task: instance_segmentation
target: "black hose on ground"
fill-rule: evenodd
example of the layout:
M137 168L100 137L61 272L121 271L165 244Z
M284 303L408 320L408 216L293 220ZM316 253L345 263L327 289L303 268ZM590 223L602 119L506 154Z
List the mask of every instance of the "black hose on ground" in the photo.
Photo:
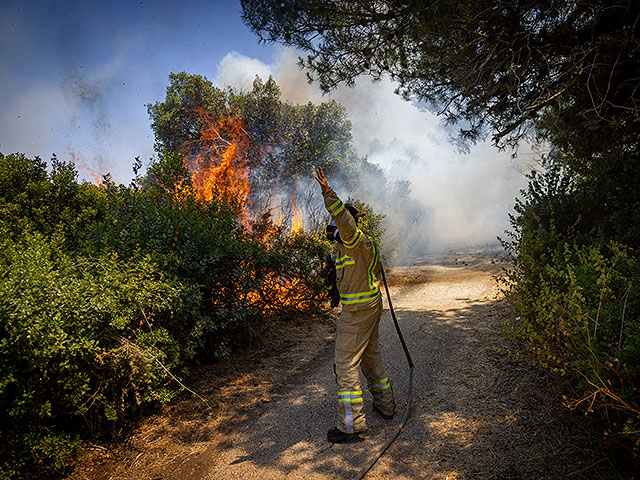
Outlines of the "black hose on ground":
M395 440L405 425L409 416L412 398L412 393L414 369L414 365L399 326L392 303L386 278L384 268L381 268L382 273L382 277L386 292L391 315L409 365L409 381L407 401L405 412L400 425L394 434L382 447L377 453L362 469L355 478L355 480L361 480L369 471L381 457Z

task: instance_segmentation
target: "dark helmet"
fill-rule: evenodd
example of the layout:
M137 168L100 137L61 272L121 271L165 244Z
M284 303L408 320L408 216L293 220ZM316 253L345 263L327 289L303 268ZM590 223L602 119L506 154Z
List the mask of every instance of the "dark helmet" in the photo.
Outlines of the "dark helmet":
M350 212L356 221L357 224L359 219L362 216L356 208L352 205L350 203L346 203L345 205L344 203L345 209L346 209Z

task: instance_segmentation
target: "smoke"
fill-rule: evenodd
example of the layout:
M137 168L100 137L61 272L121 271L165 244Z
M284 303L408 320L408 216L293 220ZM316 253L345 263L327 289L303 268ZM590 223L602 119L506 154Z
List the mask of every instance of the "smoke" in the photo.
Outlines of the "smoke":
M89 114L93 131L93 135L94 139L98 139L101 135L110 133L111 125L107 118L108 118L106 97L108 93L108 85L106 79L94 77L94 78L79 74L76 70L68 74L65 91L70 98L71 103L75 104L76 110L86 110ZM77 117L76 119L72 113L72 118L77 121Z
M270 67L257 59L250 58L233 51L225 55L218 65L216 82L220 87L231 86L240 91L250 91L256 75L266 80L272 73Z
M454 132L442 126L441 118L394 94L395 84L386 78L376 83L367 78L360 78L354 88L341 87L325 96L316 85L309 85L303 72L298 68L296 51L283 48L271 66L235 53L228 54L219 65L217 84L248 90L256 73L264 79L272 75L282 91L282 99L292 103L320 102L334 99L345 106L352 125L353 144L358 154L382 169L385 175L362 172L359 186L350 190L342 185L335 185L339 195L357 197L386 214L387 238L394 244L399 262L408 262L413 255L466 245L480 245L491 243L509 227L508 216L520 191L527 185L526 173L536 166L538 155L530 145L522 145L515 159L509 152L500 152L487 142L481 142L462 152L450 142ZM410 182L408 192L395 188L404 181Z
M120 150L118 145L113 145L112 140L121 136L122 125L112 120L122 117L118 113L121 104L117 101L118 93L116 80L123 71L125 63L123 51L113 56L98 68L89 70L76 65L68 67L62 73L63 81L61 85L68 104L68 121L73 127L73 136L68 139L67 153L82 175L97 184L101 184L104 175L110 172L120 163L114 155Z
M0 112L0 149L3 153L22 152L29 156L41 156L46 159L55 152L60 159L73 161L78 167L81 177L92 181L97 173L113 172L115 179L131 178L131 165L135 156L152 156L152 134L142 135L131 127L132 123L127 117L130 89L125 96L122 91L125 87L118 78L124 68L122 55L115 55L99 69L68 67L52 75L51 79L35 81L21 87L21 93L13 98L8 96ZM148 129L142 100L137 100L140 107L142 124ZM18 76L9 77L7 83L19 85L21 80Z
M290 50L283 50L273 66L262 70L271 73L282 90L283 99L293 103L320 102L332 98L345 106L352 124L353 143L358 153L382 168L386 175L365 175L356 191L341 191L341 195L358 196L387 214L387 230L399 249L400 261L407 261L407 254L445 249L452 246L491 243L508 227L508 215L520 190L527 185L525 174L535 166L536 154L528 144L521 147L518 158L512 158L509 152L499 152L487 142L471 146L468 153L460 153L450 142L452 132L443 127L439 118L392 93L396 85L385 79L376 83L361 78L355 88L340 88L329 95L323 95L315 85L309 85L296 63L296 54ZM410 181L409 196L399 196L392 187L403 180ZM221 71L233 67L233 62L227 61Z
M124 181L131 178L131 165L136 156L149 158L153 153L153 140L144 106L144 102L154 98L139 95L148 86L138 87L133 82L142 83L149 79L166 77L166 72L149 74L153 67L150 61L133 63L130 57L140 46L140 29L125 27L121 19L106 26L104 12L91 2L77 2L73 7L49 3L35 8L10 2L0 8L0 44L0 63L3 67L0 92L0 149L4 153L21 152L31 157L39 156L47 160L55 153L59 159L76 162L81 178L92 180L96 173L113 172L114 178ZM146 74L131 75L132 65L138 70L144 69Z

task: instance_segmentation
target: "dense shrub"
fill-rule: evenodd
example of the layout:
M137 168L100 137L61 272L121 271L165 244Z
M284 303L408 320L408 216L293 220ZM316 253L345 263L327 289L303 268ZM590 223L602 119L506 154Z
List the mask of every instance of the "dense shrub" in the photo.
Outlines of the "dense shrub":
M276 82L256 80L253 91L245 95L219 90L199 76L172 75L166 101L149 106L159 155L141 176L142 162L136 158L133 181L130 186L116 185L107 174L99 186L79 181L74 165L53 159L51 164L19 154L0 156L0 354L4 366L0 374L0 476L17 479L27 472L48 476L65 468L84 439L93 434L110 432L148 404L170 401L183 386L178 377L186 375L189 365L228 356L237 344L256 339L269 327L271 318L316 310L324 297L318 271L329 245L319 228L296 232L272 221L269 213L254 219L270 206L272 190L281 198L293 198L315 165L324 165L359 195L358 186L345 180L361 177L353 172L369 172L385 185L384 173L356 155L350 142L350 126L343 108L336 103L296 106L281 102ZM367 216L362 223L378 240L382 234L382 217L363 204ZM407 186L398 185L389 195L401 200L409 195ZM318 200L313 202L324 214L318 188L314 185Z
M86 238L86 231L103 213L106 208L106 198L103 190L85 182L77 183L77 172L72 164L60 161L53 157L50 172L45 162L38 158L30 159L21 154L4 155L0 152L0 227L5 235L14 235L26 230L37 231L49 236L55 233L64 234L65 248L77 250Z
M62 467L78 440L79 419L84 419L91 431L100 430L102 422L112 422L146 402L165 401L174 395L175 389L166 388L166 370L182 365L182 350L165 326L173 316L179 317L197 304L199 298L184 285L163 275L147 256L123 262L113 253L94 259L72 259L63 252L56 238L49 240L39 234L27 234L15 241L3 239L0 250L0 356L3 367L0 373L0 404L2 431L2 471L8 478L26 465L56 468Z
M544 174L533 174L528 189L516 206L517 215L511 218L510 240L502 243L513 255L513 267L504 279L507 296L517 306L519 317L505 325L504 332L509 336L524 341L532 358L543 366L575 378L576 393L567 403L570 407L581 407L589 412L597 410L605 414L610 432L627 434L638 448L640 420L640 262L637 251L617 240L600 217L591 215L590 209L602 208L591 184L585 188L584 180L563 170L557 163Z
M264 331L271 317L315 309L321 297L321 285L316 276L325 246L317 237L301 232L295 235L265 219L251 231L243 227L235 208L219 200L200 201L189 187L188 177L177 184L162 185L146 176L127 187L105 180L101 187L78 182L74 166L55 161L50 171L44 162L19 155L0 156L0 211L6 214L0 218L0 355L3 367L0 376L0 477L20 478L26 471L49 475L66 467L86 436L111 430L147 404L170 401L181 389L178 379L193 361L209 361L229 354L235 340L243 338L246 331ZM170 180L178 178L175 157L167 156L150 170Z

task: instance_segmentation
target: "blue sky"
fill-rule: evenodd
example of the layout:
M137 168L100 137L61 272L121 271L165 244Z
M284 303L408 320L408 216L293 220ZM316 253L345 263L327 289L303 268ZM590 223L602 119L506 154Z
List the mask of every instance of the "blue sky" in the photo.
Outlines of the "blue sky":
M515 197L526 182L522 172L529 170L535 156L526 147L516 161L483 142L464 155L450 143L451 132L444 128L439 117L393 94L395 85L387 79L375 84L368 79L360 79L354 89L342 87L326 97L313 85L309 85L296 63L299 52L276 45L262 45L242 22L239 0L178 2L158 1L26 1L4 0L0 3L0 153L20 152L48 160L54 152L62 160L75 160L81 178L90 180L93 174L111 173L116 183L130 183L134 158L139 155L146 165L153 154L153 136L145 104L163 100L169 73L183 71L206 76L220 87L249 88L256 73L265 78L272 74L281 88L283 99L292 103L321 102L333 97L345 106L353 127L353 140L357 152L385 168L389 176L411 180L414 198L435 212L431 234L444 242L493 240L508 224L507 212L511 211Z
M153 138L145 105L163 99L169 73L183 71L205 75L211 79L216 77L219 62L231 51L269 64L276 47L260 45L256 37L242 24L240 3L235 1L205 2L129 1L5 1L0 3L0 150L4 154L18 151L48 159L54 152L62 159L69 159L71 153L82 164L101 170L111 170L117 180L126 181L131 175L130 166L135 156L150 157L153 153Z

